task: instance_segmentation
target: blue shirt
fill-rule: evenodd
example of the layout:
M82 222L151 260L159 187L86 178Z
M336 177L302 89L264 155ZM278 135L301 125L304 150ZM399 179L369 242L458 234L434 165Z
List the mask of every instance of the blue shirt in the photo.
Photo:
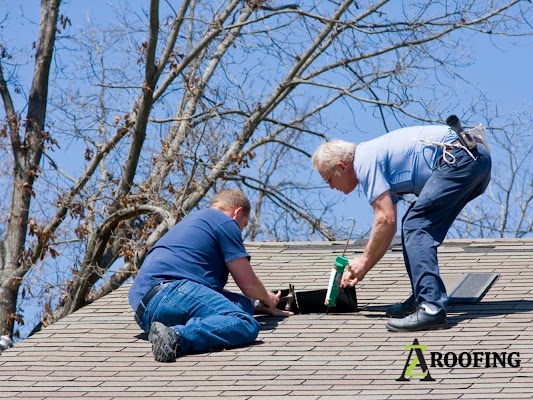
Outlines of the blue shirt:
M455 132L446 125L435 125L433 126L417 126L399 129L369 141L360 143L356 148L354 163L354 169L362 190L371 204L375 201L377 197L386 191L390 191L393 202L397 203L402 194L411 194L419 195L424 185L430 177L436 160L442 153L442 147L420 143L421 139L449 144L457 139Z
M188 279L204 285L216 291L222 291L227 282L229 273L226 263L236 259L249 256L244 247L241 232L237 222L219 210L209 208L197 211L190 214L176 225L159 240L149 251L129 292L129 303L136 311L142 299L151 288L161 282L182 279Z

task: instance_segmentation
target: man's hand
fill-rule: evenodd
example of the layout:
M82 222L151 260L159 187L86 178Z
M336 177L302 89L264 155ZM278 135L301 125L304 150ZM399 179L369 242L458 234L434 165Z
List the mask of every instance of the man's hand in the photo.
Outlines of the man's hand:
M261 311L273 316L284 317L288 317L294 315L294 313L292 312L281 310L277 308L276 307L279 302L281 298L281 290L276 293L274 293L269 291L267 292L270 298L270 300L272 304L270 307L266 305L260 308L260 312Z
M341 282L341 287L353 287L358 283L363 280L367 272L362 259L360 258L354 258L350 259L347 268L343 274Z

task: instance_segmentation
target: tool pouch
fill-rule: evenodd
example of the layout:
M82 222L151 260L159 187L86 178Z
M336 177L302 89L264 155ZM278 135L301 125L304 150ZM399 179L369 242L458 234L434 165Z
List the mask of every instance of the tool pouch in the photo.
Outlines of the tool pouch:
M485 146L489 153L491 152L491 148L485 136L486 130L486 128L480 123L479 125L471 129L467 130L469 134L476 142L481 143Z
M464 131L459 134L462 136L464 143L465 141L466 147L470 150L471 150L477 147L477 143L475 139L466 131Z
M465 147L470 150L476 148L477 144L476 140L471 136L469 132L464 130L461 125L459 118L455 115L450 115L446 120L446 124L452 128L456 133L461 144Z

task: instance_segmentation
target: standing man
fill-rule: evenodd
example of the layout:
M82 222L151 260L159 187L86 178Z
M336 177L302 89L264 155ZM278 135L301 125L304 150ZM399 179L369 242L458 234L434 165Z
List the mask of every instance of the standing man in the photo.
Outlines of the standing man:
M156 362L172 362L180 355L209 351L214 348L239 346L252 343L259 333L259 324L253 317L253 298L264 304L263 311L275 316L286 316L291 315L276 308L282 292L276 294L267 291L261 281L254 272L249 261L250 257L244 247L241 233L248 223L251 206L244 193L238 190L221 190L214 198L209 208L191 213L168 232L150 249L129 292L129 302L135 313L135 318L140 327L147 332ZM224 290L229 273L246 296Z
M386 325L390 331L410 331L442 329L447 326L446 308L447 300L446 289L440 276L437 258L437 249L443 241L452 223L467 203L484 192L490 180L491 158L485 146L480 143L470 151L459 144L456 133L447 126L416 126L396 130L375 139L358 145L340 140L334 140L320 145L312 157L312 164L330 187L349 195L359 184L374 210L374 220L370 238L361 257L351 259L342 281L343 286L353 286L362 280L368 272L384 256L390 245L397 229L397 203L403 194L415 194L418 198L409 208L402 220L402 245L404 261L411 282L412 294L406 301L390 306L387 310L387 316L392 317Z

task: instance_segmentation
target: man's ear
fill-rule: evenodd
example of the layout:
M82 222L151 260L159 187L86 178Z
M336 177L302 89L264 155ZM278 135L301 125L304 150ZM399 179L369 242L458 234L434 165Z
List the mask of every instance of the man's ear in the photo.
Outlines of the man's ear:
M234 219L238 214L239 216L239 213L242 213L243 208L241 207L237 207L239 208L235 208L232 212L233 216Z
M345 171L348 167L346 163L342 161L340 161L336 164L341 170Z

